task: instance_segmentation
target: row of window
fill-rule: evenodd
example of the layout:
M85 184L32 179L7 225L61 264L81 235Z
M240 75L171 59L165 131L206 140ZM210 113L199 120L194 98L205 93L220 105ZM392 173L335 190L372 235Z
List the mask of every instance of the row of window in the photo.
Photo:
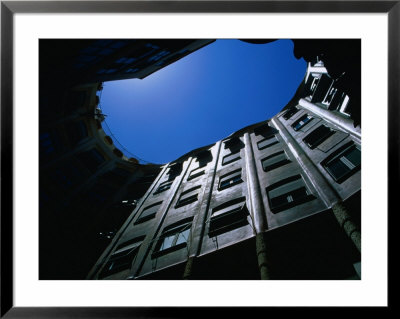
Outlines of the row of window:
M288 209L311 200L315 198L306 185L301 175L296 175L274 184L265 189L271 211L277 213ZM212 209L209 224L209 236L213 237L248 224L247 218L249 214L245 202L245 197L241 197L218 206ZM359 148L352 143L342 148L340 152L327 158L322 164L336 181L341 181L361 165ZM156 244L152 257L154 258L186 246L189 238L192 218L166 227ZM136 238L130 241L120 244L103 269L101 276L108 276L114 273L122 271L130 267L133 259L136 255L140 245L139 240ZM237 170L220 177L219 190L241 183L241 170ZM180 207L197 201L200 185L182 193L175 207ZM145 208L135 223L135 225L154 218L162 202L158 202ZM280 158L286 161L283 150L267 158L267 159Z
M211 215L209 221L209 226L208 237L214 237L246 225L248 225L248 211L245 197L239 197L215 207L211 211ZM279 182L266 188L266 190L271 210L275 213L305 202L314 198L306 186L301 176L297 175ZM180 249L186 247L189 241L193 217L191 217L165 227L162 233L156 243L151 257L155 258ZM135 257L144 238L144 235L124 242L119 245L102 270L100 277L104 277L130 268ZM154 216L161 204L161 202L152 205L143 210L141 215L136 223L140 220L148 219L150 216ZM182 194L179 200L186 201L191 197L190 193L199 188L198 187Z
M326 158L321 164L334 180L339 183L343 182L349 176L361 168L361 152L359 147L352 143L348 143ZM311 149L315 148L333 135L336 131L323 124L315 129L305 137L303 138L303 142ZM305 114L293 123L292 126L295 131L299 130L309 123L313 119L310 115ZM298 111L297 107L293 107L285 112L283 116L287 120Z

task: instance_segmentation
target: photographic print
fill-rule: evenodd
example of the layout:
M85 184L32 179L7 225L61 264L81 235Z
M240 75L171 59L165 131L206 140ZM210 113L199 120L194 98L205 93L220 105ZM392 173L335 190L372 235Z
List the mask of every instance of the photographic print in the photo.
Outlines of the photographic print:
M39 39L39 280L361 280L361 39L114 39Z

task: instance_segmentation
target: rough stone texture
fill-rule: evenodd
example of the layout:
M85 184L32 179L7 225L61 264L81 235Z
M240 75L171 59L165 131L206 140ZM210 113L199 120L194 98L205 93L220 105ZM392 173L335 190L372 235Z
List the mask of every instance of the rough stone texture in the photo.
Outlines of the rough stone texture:
M183 276L183 279L188 279L186 280L193 279L192 276L193 263L194 257L189 257L189 258L186 264Z
M271 279L271 277L269 263L267 256L267 252L265 240L265 237L263 233L261 233L256 235L256 249L261 278L261 280L267 280Z
M339 203L332 207L332 210L337 220L346 233L351 239L358 250L360 253L361 251L361 234L360 230L352 220L346 208L343 204Z

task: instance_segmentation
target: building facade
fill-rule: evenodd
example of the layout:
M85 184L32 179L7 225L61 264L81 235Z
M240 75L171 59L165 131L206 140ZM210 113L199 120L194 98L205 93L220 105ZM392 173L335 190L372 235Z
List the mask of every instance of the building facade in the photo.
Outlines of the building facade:
M173 162L163 165L160 172L92 269L87 279L332 279L361 279L361 130L347 112L354 102L345 89L338 85L338 79L331 77L322 60L309 65L304 81L293 99L282 111L272 118L242 129L215 143L192 151Z

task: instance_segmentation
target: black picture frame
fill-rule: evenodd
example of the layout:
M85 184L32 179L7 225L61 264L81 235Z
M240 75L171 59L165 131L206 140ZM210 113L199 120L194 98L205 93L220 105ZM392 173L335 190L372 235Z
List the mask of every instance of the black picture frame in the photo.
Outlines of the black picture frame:
M13 30L14 13L90 13L151 12L174 13L204 12L208 13L239 12L253 13L257 12L280 13L358 13L388 13L388 110L390 115L388 119L388 168L388 197L389 211L396 207L395 197L399 184L399 173L398 169L399 157L399 128L398 124L400 99L399 81L400 61L400 0L392 1L280 1L273 1L1 1L1 282L1 317L10 318L132 318L162 317L173 318L186 316L191 312L201 315L207 312L215 316L227 315L223 308L211 309L209 308L194 309L173 307L168 308L120 307L14 307L13 300L13 185ZM301 315L306 309L296 309L296 316ZM240 308L234 314L239 315L247 310ZM390 297L388 301L390 307Z

